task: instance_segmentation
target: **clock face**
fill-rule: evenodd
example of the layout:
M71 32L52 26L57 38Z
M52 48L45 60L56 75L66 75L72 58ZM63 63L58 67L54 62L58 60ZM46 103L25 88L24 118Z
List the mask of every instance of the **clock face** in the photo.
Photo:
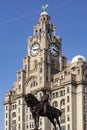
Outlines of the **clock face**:
M58 56L59 51L57 45L54 43L50 43L49 46L49 51L51 55L56 57L57 56Z
M32 56L36 56L39 52L40 49L40 45L38 43L34 43L31 48L31 52L30 50Z

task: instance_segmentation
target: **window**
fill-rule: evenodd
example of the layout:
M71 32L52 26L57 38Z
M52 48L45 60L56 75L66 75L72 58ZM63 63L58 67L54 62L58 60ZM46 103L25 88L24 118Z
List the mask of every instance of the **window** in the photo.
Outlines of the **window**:
M70 121L70 117L71 116L67 115L67 121Z
M21 80L21 76L19 76L18 79L19 82Z
M28 115L26 115L26 121L28 121Z
M87 109L86 110L86 105L85 106L84 104L83 109L85 112Z
M16 112L13 112L12 116L13 118L16 117Z
M85 104L86 102L86 96L84 94L83 98Z
M70 124L67 125L68 130L70 130Z
M26 129L30 128L29 127L28 122L26 125Z
M27 70L27 65L26 66L25 64L24 69Z
M71 111L70 110L70 106L67 106L67 112Z
M8 106L6 106L6 112L8 110Z
M18 102L19 106L20 104L20 99Z
M67 96L67 102L70 102L70 98L71 97Z
M40 83L42 81L42 77L40 77Z
M53 104L54 107L58 107L58 102L56 101L54 101Z
M31 87L34 87L38 85L39 84L35 81L34 80L31 84Z
M64 91L60 91L60 96L64 96L65 95L65 91L63 90Z
M84 130L87 130L87 124L84 124Z
M18 121L20 121L20 116L18 116Z
M20 113L20 106L18 109L18 113Z
M19 85L19 90L21 90L21 85Z
M52 97L55 98L55 93L54 94L53 92Z
M61 106L65 105L65 99L62 99L60 103Z
M61 130L66 130L65 127L66 126L61 126Z
M7 112L6 115L6 119L8 115L8 114Z
M14 120L13 119L12 124L16 125L16 120Z
M6 124L7 126L7 122L6 120Z
M28 113L28 107L26 107L26 113Z
M30 121L32 119L32 115L30 113Z
M69 87L67 87L67 93L69 93L70 89L69 91Z
M46 81L48 81L48 77L46 77Z
M18 129L20 129L20 124L18 124Z
M43 58L41 56L41 61L43 61Z
M42 119L40 119L40 125L42 125Z
M65 109L61 109L62 114L61 117L61 123L65 123Z
M40 68L40 73L42 73L42 68Z
M65 123L65 116L64 114L61 118L61 123Z
M56 92L56 97L58 97L58 92Z
M87 114L84 114L84 121L87 121Z

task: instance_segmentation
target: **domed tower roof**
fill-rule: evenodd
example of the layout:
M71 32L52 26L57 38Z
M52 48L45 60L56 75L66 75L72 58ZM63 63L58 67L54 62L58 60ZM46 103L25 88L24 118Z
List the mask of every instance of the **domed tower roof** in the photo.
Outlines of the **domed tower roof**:
M84 56L78 55L74 57L71 62L74 63L75 62L82 61L86 62L86 58Z
M47 15L49 14L45 11L44 11L39 15Z

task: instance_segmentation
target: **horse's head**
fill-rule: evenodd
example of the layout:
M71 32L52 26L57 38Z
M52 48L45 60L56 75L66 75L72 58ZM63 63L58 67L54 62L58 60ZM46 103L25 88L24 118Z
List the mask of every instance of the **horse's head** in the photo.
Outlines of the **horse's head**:
M32 101L31 98L30 94L31 95L29 92L26 96L25 94L25 99L27 106L27 107L31 107L32 102L31 104Z
M33 107L38 104L38 101L34 95L30 93L29 92L26 96L25 94L25 100L27 104L27 107Z

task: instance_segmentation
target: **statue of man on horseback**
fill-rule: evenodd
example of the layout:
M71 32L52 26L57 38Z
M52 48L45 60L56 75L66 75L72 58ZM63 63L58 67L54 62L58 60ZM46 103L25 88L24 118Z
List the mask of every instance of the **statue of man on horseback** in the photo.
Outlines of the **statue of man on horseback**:
M38 130L39 124L39 118L40 116L44 117L44 116L48 118L54 126L55 130L57 130L56 126L56 122L57 122L58 125L60 130L61 130L59 119L59 118L61 115L62 114L60 110L52 106L51 107L49 103L48 99L49 101L49 96L46 92L46 89L43 88L41 91L43 92L43 96L41 97L41 101L38 101L38 100L33 94L29 93L26 95L25 96L25 100L28 108L29 106L30 108L30 110L32 114L35 124L35 129L33 130ZM54 119L56 119L56 121L55 123Z

